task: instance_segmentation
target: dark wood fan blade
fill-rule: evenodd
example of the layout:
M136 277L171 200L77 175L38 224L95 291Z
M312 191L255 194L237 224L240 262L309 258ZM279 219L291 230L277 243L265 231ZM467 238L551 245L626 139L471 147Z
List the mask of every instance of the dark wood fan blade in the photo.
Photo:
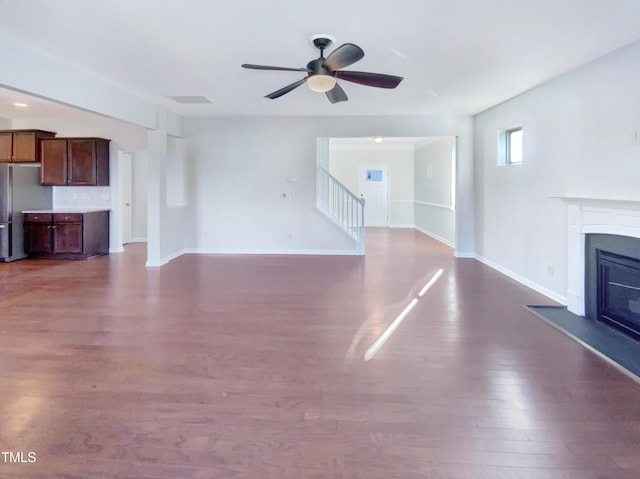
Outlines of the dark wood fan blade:
M345 43L333 51L325 60L323 66L328 69L334 71L349 66L364 57L364 51L357 45L350 43Z
M265 96L266 98L275 99L291 91L301 85L305 83L307 77L304 78L294 83L293 83Z
M306 73L307 69L305 68L291 68L285 67L269 66L263 65L245 64L240 65L244 68L261 70L265 70L288 71L305 71Z
M333 88L325 93L327 97L331 103L335 103L349 100L347 96L343 89L337 84Z
M391 89L397 87L399 83L403 80L403 77L383 74L365 72L351 71L336 71L336 78L369 86Z

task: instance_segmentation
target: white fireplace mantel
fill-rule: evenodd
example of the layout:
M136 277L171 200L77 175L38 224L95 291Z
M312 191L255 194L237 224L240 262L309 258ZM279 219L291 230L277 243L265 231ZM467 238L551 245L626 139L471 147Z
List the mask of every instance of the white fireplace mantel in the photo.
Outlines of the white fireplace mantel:
M554 196L568 203L568 246L567 303L568 310L583 317L585 313L585 235L591 233L610 234L640 238L640 200L628 199Z

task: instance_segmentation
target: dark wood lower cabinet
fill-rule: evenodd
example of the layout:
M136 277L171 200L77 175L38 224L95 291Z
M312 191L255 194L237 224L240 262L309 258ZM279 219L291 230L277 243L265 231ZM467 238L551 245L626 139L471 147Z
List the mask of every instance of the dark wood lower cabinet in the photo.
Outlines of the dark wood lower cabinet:
M96 211L95 212L73 213L64 213L30 212L24 214L25 242L25 250L31 257L65 259L86 259L93 256L104 254L108 254L109 244L109 211Z
M50 220L47 222L38 221L41 217L36 215L36 221L24 222L25 236L25 251L31 254L50 254L52 251L51 241L52 233Z
M84 230L83 225L82 218L79 218L79 221L70 220L63 220L55 221L53 225L53 234L52 238L53 242L53 250L54 254L83 254L83 234ZM72 215L75 216L82 216L80 215Z

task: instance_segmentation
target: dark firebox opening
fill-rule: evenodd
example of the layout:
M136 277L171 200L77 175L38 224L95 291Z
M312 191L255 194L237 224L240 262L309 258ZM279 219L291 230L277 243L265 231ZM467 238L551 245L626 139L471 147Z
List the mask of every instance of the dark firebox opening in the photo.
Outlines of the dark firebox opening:
M598 320L640 341L640 239L616 235L596 234L588 234L586 238L585 251L586 255L585 268L585 282L586 314L587 318Z

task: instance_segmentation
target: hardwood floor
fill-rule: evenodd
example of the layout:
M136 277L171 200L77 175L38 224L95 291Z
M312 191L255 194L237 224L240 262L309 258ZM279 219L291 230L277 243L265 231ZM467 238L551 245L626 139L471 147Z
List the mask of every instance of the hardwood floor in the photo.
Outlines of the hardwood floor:
M453 258L451 249L413 230L369 229L366 258L333 256L229 256L185 255L160 268L145 268L145 245L128 245L126 252L84 261L24 260L0 266L0 464L0 478L49 478L420 479L616 479L640 477L640 385L528 312L520 304L551 302L474 260ZM364 353L441 267L445 272L373 358L365 362ZM22 463L11 462L8 452L24 454Z

